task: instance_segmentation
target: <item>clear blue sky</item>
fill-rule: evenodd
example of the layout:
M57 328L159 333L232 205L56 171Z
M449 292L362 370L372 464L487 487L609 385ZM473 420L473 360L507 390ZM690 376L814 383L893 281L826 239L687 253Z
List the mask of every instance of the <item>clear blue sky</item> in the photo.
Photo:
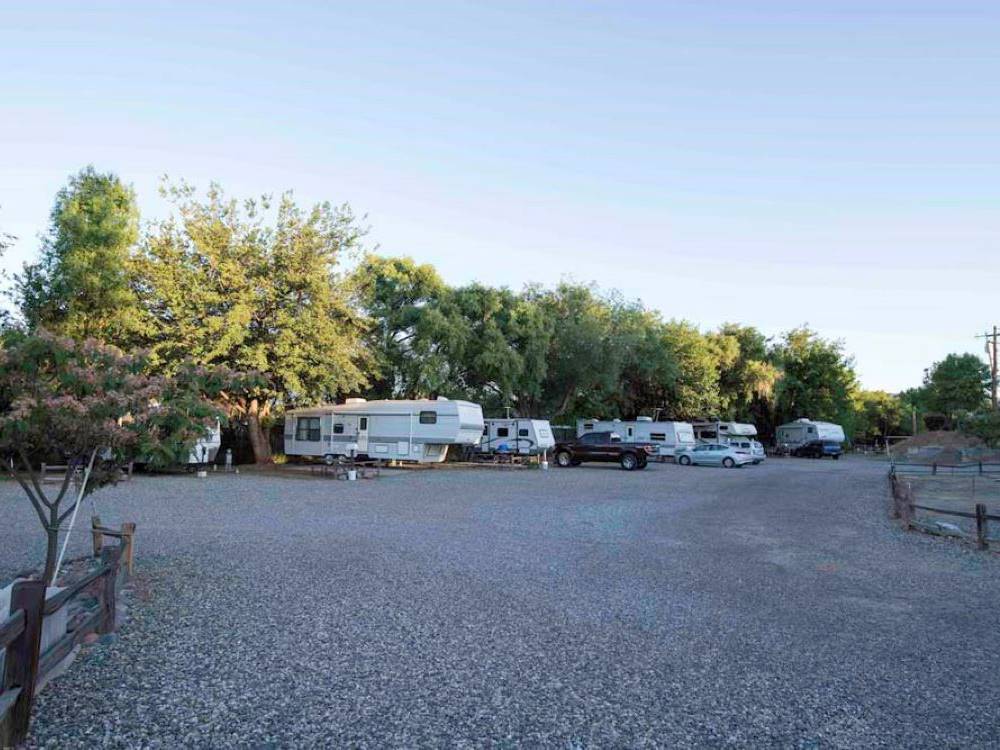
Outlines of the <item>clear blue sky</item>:
M994 2L740 2L581 3L164 3L18 3L0 7L0 227L21 237L3 263L12 268L34 256L55 194L69 175L88 163L118 173L135 187L147 219L164 212L155 189L163 173L202 185L213 179L238 196L293 189L301 201L347 201L367 216L382 252L433 263L450 282L480 281L520 288L526 281L591 280L707 329L728 320L754 324L771 334L804 323L847 343L865 387L895 390L919 383L924 367L951 351L983 351L973 336L1000 319L1000 5Z

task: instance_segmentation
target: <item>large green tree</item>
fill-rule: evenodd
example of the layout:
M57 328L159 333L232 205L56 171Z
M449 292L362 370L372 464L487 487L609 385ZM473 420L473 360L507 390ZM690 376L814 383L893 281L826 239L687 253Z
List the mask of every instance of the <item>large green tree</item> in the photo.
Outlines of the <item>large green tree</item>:
M831 421L843 425L848 436L853 434L857 383L851 358L845 355L842 342L825 340L809 328L803 327L788 331L773 348L772 356L782 372L775 394L778 421L783 422L802 417Z
M100 173L90 165L69 179L69 184L57 194L50 218L50 229L43 241L39 262L27 265L15 278L15 298L29 331L40 327L81 340L89 337L124 346L130 345L142 327L142 316L138 301L130 284L130 256L138 237L139 215L133 190L112 173Z
M176 208L173 216L150 229L137 260L136 290L145 304L153 324L148 341L154 362L168 372L186 358L204 365L226 365L237 371L258 371L264 379L247 388L225 394L231 413L246 421L256 461L269 462L272 456L264 426L277 405L311 404L359 389L365 384L366 357L362 341L362 323L352 305L338 266L345 254L357 249L364 233L348 208L322 204L303 210L286 193L273 208L268 199L241 202L229 199L214 185L202 201L187 184L164 190Z
M616 328L616 319L621 307L620 302L601 295L594 286L564 283L551 290L532 288L526 291L528 298L536 303L552 327L551 343L548 350L546 371L542 384L539 413L554 418L594 415L606 410L608 396L617 392L625 360L625 349L621 346Z
M928 370L924 382L925 394L924 399L928 408L943 414L950 420L960 412L974 411L986 405L990 381L990 372L988 367L976 354L966 354L949 354L942 360L933 364Z
M757 423L759 429L765 430L773 426L774 393L782 373L772 360L767 337L754 327L728 323L709 336L716 350L719 374L720 414L726 418Z
M454 290L448 297L448 306L454 319L459 320L465 335L457 339L459 346L454 353L457 382L466 396L482 403L487 410L497 411L504 407L512 407L516 413L527 415L535 413L542 391L542 382L546 373L552 326L535 300L516 294L508 289L472 284Z
M870 441L883 441L890 435L908 434L911 430L907 422L910 414L904 414L904 404L898 396L879 390L865 390L858 393L856 397L856 407L857 415L855 427L856 434Z
M386 258L369 254L353 273L352 283L360 309L367 319L366 343L373 358L373 370L366 395L377 398L412 398L436 395L456 395L455 354L469 334L449 300L451 292L431 264L418 264L408 257Z

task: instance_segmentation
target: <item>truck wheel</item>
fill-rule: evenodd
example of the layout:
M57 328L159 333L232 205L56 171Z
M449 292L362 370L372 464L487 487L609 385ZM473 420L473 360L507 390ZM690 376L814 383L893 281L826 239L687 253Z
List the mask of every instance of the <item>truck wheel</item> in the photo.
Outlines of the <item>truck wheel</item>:
M571 454L567 451L561 451L556 454L555 459L558 466L565 468L571 466L573 462Z
M687 466L691 465L691 458L686 455L681 455L677 460L680 465Z
M623 470L630 471L635 470L638 466L638 459L633 453L624 453L620 458L620 465Z
M840 456L840 454L834 454L833 457L834 460L839 460Z
M325 454L323 458L324 465L331 466L336 462L336 457L332 454Z
M723 467L728 468L733 468L735 465L735 460L730 457L725 457L722 462Z

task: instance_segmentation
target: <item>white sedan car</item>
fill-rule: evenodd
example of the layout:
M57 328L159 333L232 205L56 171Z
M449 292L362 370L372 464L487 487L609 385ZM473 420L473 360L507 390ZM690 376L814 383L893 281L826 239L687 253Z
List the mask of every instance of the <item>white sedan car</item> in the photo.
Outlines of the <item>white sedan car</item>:
M746 453L741 453L730 446L721 444L702 444L678 453L676 461L682 465L705 465L722 466L728 468L739 467L754 462L754 457Z

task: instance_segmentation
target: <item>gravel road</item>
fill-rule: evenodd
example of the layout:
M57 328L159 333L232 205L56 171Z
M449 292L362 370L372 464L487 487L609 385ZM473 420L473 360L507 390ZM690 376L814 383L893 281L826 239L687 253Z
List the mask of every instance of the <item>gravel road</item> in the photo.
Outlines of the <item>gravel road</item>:
M888 521L884 465L858 460L827 462L788 459L736 470L655 465L630 474L609 465L535 471L454 470L412 471L358 483L264 475L143 477L95 496L105 522L137 521L139 572L127 622L115 643L88 647L67 674L46 688L38 702L30 743L41 747L492 746L1000 747L1000 559L942 539L905 534ZM36 520L12 483L0 484L0 580L40 558L43 546ZM89 538L77 532L73 546L84 553Z

